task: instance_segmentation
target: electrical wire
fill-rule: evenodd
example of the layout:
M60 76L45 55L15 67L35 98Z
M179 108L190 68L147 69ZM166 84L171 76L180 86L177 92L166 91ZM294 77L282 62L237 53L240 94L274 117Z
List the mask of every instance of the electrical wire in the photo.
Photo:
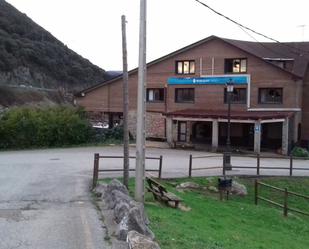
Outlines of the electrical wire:
M254 40L261 46L265 49L274 53L280 56L286 57L285 56L287 55L282 53L281 53L270 48L266 46L255 38L255 37L248 32L243 28L240 26L238 26L241 30L251 38Z
M224 18L240 27L249 31L265 38L281 45L290 49L291 52L298 55L298 56L302 56L303 55L299 52L309 53L309 51L297 48L294 47L285 43L281 43L281 42L273 38L256 31L238 22L219 12L214 9L208 5L203 2L202 2L199 0L194 0L203 6L207 8L216 14ZM298 52L294 51L297 50Z

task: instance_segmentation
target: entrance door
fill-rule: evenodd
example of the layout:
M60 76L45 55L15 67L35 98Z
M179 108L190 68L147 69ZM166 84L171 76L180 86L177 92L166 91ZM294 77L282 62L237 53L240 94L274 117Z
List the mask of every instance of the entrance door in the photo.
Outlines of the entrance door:
M186 142L187 130L187 123L182 121L180 122L178 122L178 141L182 142Z
M268 123L262 124L262 131L261 144L261 148L266 149L276 150L281 148L282 146L282 123L280 122L276 123Z
M193 138L194 143L209 144L213 143L212 142L212 122L196 122L193 126L192 128Z

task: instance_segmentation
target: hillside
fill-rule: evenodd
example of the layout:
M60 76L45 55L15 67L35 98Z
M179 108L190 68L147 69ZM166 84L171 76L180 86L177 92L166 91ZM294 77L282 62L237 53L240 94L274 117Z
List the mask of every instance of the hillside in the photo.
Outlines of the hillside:
M87 60L71 50L47 31L34 22L24 14L3 0L0 0L0 86L16 88L16 86L46 89L58 89L64 92L75 92L103 81L107 78L105 71L94 65ZM0 99L5 95L0 91Z

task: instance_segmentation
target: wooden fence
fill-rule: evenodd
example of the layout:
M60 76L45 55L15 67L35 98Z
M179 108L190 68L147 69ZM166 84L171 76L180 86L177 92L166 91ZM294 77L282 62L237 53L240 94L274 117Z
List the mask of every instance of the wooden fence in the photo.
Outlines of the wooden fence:
M294 166L294 162L295 160L304 159L302 158L297 158L292 156L281 158L283 157L279 157L261 156L260 154L252 155L241 155L233 154L232 153L231 158L236 157L248 158L252 158L256 160L256 165L252 166L244 166L236 165L232 164L232 169L246 169L253 170L257 173L254 175L260 176L261 174L261 170L287 170L289 174L289 176L293 176L293 172L296 171L309 171L309 167L307 168L302 168L296 167ZM219 154L221 155L199 156L194 156L190 155L189 158L189 177L193 176L192 175L192 171L198 170L202 170L221 169L222 171L222 175L226 175L226 170L223 166L223 155ZM194 159L209 158L216 158L214 157L221 158L222 156L222 165L218 166L193 167L193 161ZM279 159L283 160L285 159L289 159L289 165L285 167L265 166L261 163L261 159Z
M192 171L208 170L215 169L222 169L223 171L223 166L209 166L199 167L193 168L193 159L212 158L221 158L222 156L223 155L218 155L202 156L192 156L192 154L190 154L189 159L189 176L191 179L192 175Z
M287 188L282 189L265 183L259 182L261 181L256 180L255 183L255 205L258 205L258 200L262 200L273 205L283 209L283 214L284 216L288 216L288 211L290 211L298 213L304 215L309 216L309 213L304 211L289 207L288 204L288 199L291 195L308 200L309 202L309 196L307 196L297 193L289 191L288 190ZM263 186L279 192L283 193L283 204L278 203L272 200L266 198L259 195L259 186Z
M94 162L93 177L93 181L92 188L95 188L97 184L97 182L99 178L99 173L102 172L122 172L124 171L123 167L121 168L120 168L100 169L100 159L122 159L125 157L121 156L103 156L98 153L95 153L94 156ZM157 160L158 162L158 169L145 169L146 172L158 172L158 178L160 179L162 175L162 170L163 156L161 155L158 157L145 157L146 160ZM131 156L128 158L132 159L136 159L136 157L135 156ZM130 168L129 171L135 171L135 168Z

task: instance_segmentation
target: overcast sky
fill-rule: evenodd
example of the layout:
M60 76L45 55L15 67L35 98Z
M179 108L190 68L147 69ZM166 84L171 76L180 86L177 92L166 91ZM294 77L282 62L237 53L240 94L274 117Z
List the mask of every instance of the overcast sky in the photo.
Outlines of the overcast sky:
M127 34L129 65L130 70L138 65L139 0L12 0L6 0L24 13L72 49L95 64L106 70L122 70L121 15L126 15L127 21ZM211 35L216 35L222 37L243 40L254 40L244 32L236 25L217 15L193 0L147 0L147 61L150 61ZM284 1L268 0L251 1L247 0L200 0L218 11L248 27L280 41L309 41L309 1L305 0ZM259 41L268 41L261 37L253 35ZM300 25L308 25L304 27Z

